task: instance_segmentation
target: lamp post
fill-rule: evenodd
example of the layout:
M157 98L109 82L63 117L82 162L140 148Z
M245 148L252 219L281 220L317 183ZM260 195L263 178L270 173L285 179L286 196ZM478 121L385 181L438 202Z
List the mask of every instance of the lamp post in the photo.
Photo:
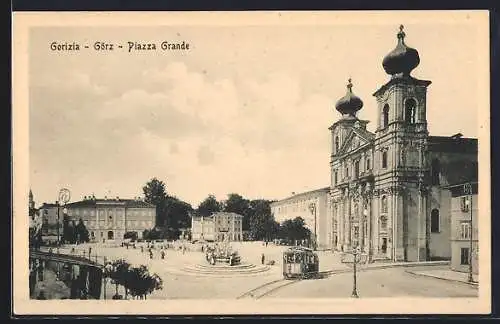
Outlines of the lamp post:
M58 248L60 244L60 205L61 201L65 207L66 203L70 200L70 191L65 188L61 188L59 192L59 196L58 194L59 199L56 203L57 207L57 237L58 237L57 242ZM64 208L63 213L66 211L67 213L67 208Z
M59 250L60 242L60 206L59 201L56 201L57 213L57 247Z
M317 225L316 206L316 204L314 203L310 203L309 205L309 209L314 216L314 229L313 246L313 250L316 250L317 242L317 235L316 231Z
M469 266L468 281L472 283L473 281L473 270L472 261L473 239L473 217L472 202L473 196L472 185L473 184L469 183L464 185L464 193L470 197L467 197L465 202L467 207L470 211L469 228L470 233L469 234Z
M366 243L365 239L368 240L368 262L372 261L371 260L371 239L370 235L371 231L370 224L369 226L370 221L368 218L368 211L366 207L366 205L363 211L363 213L364 218L363 219L363 231L365 231L365 228L368 234L366 238L364 236L364 232L363 235L364 239L363 240L366 247Z
M357 290L357 267L358 257L360 254L361 253L360 248L357 244L356 246L352 251L353 257L353 290L351 296L351 297L355 298L359 298L359 296Z

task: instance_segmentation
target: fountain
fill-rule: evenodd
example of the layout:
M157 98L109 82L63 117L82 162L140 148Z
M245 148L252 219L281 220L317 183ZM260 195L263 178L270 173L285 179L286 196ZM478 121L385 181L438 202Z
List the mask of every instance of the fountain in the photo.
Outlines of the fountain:
M238 252L233 249L229 240L225 239L224 241L216 243L215 245L207 247L205 251L205 263L187 264L179 269L169 268L170 273L192 276L227 277L242 276L252 276L263 275L268 272L271 268L269 265L263 265L243 262Z
M226 240L220 243L215 245L217 246L207 248L206 255L206 259L213 267L217 263L225 263L231 266L238 265L241 263L241 259L237 251L233 250L229 241L230 240Z

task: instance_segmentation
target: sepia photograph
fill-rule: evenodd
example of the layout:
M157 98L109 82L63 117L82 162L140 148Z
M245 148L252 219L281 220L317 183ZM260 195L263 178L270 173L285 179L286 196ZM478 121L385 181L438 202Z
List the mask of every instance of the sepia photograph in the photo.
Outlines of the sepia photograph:
M16 314L86 314L91 315L138 314L388 314L487 313L491 312L489 38L488 11L273 12L14 13L13 18L13 307Z

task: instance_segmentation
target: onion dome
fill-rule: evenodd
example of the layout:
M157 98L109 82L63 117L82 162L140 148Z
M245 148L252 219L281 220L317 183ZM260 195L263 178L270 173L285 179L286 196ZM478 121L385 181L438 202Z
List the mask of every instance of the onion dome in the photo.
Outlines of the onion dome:
M384 57L382 65L387 74L393 75L409 75L411 71L419 65L420 61L419 55L416 49L410 48L405 44L404 39L406 35L403 30L405 26L401 25L399 33L397 34L398 42L397 47Z
M355 116L357 111L358 111L363 107L363 103L361 99L355 95L352 91L352 85L350 77L348 80L347 89L346 95L338 100L335 107L341 114Z

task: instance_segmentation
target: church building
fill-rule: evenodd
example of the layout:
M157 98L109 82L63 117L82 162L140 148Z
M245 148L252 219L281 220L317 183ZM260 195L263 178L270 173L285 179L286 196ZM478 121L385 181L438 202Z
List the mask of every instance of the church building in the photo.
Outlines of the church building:
M363 108L363 100L354 94L352 80L348 82L346 95L338 100L335 107L342 117L329 128L331 135L331 155L330 164L331 178L328 225L331 230L332 249L345 252L359 246L371 261L381 260L400 261L420 261L451 258L450 236L451 232L451 195L448 187L453 183L470 181L477 178L477 139L465 138L460 134L449 136L431 136L428 131L426 93L432 89L430 80L420 80L411 76L411 72L420 64L419 52L405 43L406 36L401 25L397 38L397 46L383 58L382 65L390 80L374 92L377 113L376 128L374 133L367 130L368 121L357 118L357 112ZM428 107L435 110L440 107Z

